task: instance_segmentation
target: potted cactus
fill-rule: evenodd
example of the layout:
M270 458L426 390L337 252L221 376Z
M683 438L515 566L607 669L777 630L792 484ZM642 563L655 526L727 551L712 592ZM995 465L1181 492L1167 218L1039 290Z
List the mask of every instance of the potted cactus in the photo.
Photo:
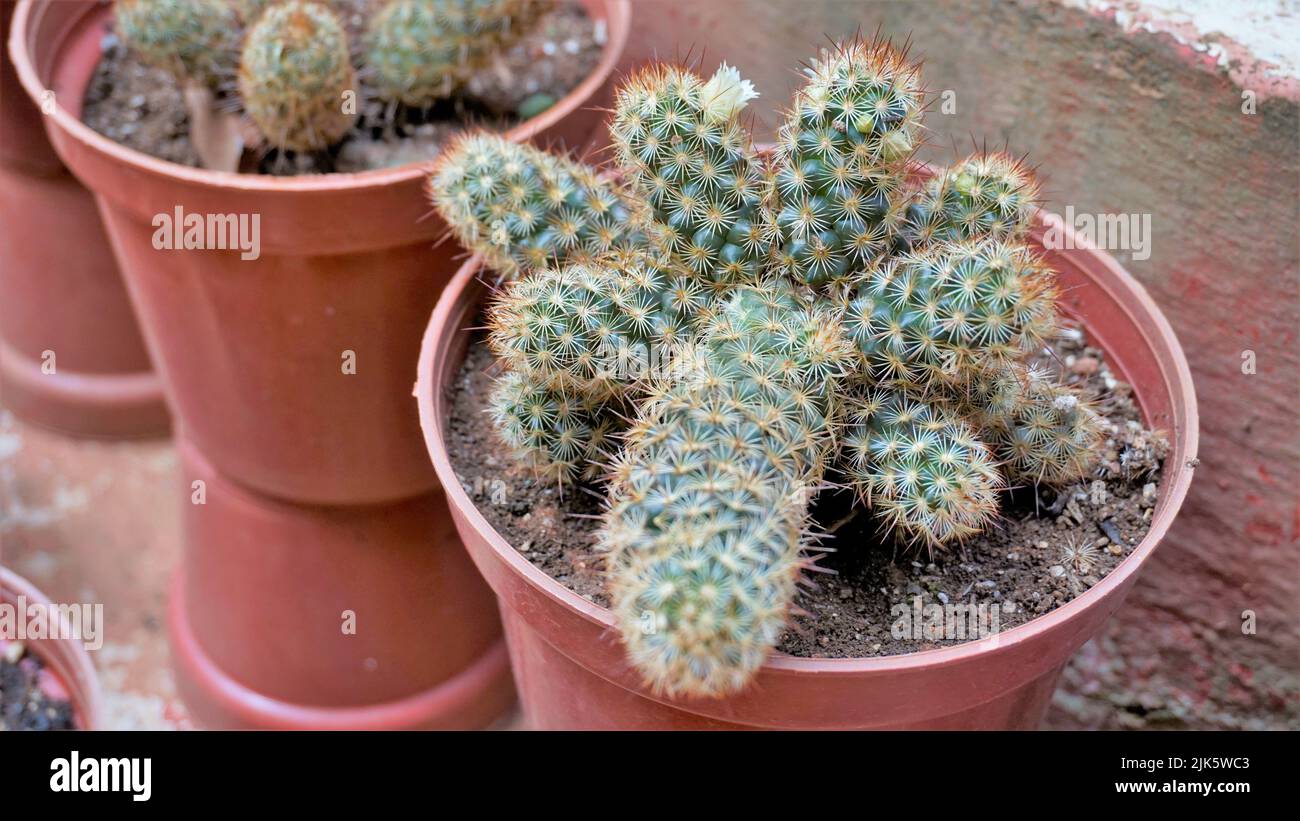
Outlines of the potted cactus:
M366 503L407 498L437 485L427 465L399 443L417 441L418 423L410 409L390 398L407 377L401 363L415 359L419 329L459 250L450 242L435 246L446 230L421 201L424 172L418 163L347 173L291 174L304 162L326 171L344 149L375 132L415 129L417 93L435 95L462 82L472 63L447 62L450 51L468 57L496 46L520 10L520 0L362 2L125 0L117 4L33 2L19 4L9 43L19 78L32 100L56 103L44 119L56 152L96 196L164 388L185 435L223 472L263 493L310 503ZM80 121L111 31L142 71L162 72L185 99L196 153L221 171L164 161L107 138ZM536 140L580 149L594 133L612 69L625 39L629 15L626 2L592 0L587 14L607 32L597 67L555 104L504 133L513 141ZM473 23L483 43L476 49L465 45L454 24L469 25L463 14L447 17L443 8L495 13L496 24ZM418 32L436 29L450 40L439 47Z
M55 101L44 121L55 151L94 195L177 424L184 471L175 499L182 505L186 547L171 593L169 625L179 686L199 723L216 727L463 727L488 725L509 708L513 694L492 597L460 553L434 473L420 450L416 411L404 399L424 322L460 251L424 200L426 132L461 128L467 120L498 122L508 142L541 141L581 150L595 131L631 18L627 0L590 0L566 6L598 43L585 76L567 76L551 101L507 103L509 120L464 101L529 36L551 37L538 13L552 4L503 0L123 0L114 4L25 0L18 5L8 46L21 84L32 99ZM145 123L164 136L183 131L187 140L141 144ZM438 596L444 605L436 616L409 606L419 596ZM129 90L141 76L151 83L138 106ZM252 623L219 615L249 613Z
M103 707L98 679L86 648L65 621L53 626L49 619L63 618L46 597L25 579L0 565L0 730L58 730L103 728Z
M1041 718L1063 664L1113 611L1174 516L1188 485L1196 438L1194 398L1179 345L1141 287L1095 249L1046 253L1032 173L1007 155L980 153L932 175L912 162L924 104L916 67L886 42L851 40L814 59L771 150L756 150L739 117L755 90L725 65L709 79L669 64L640 71L620 88L610 129L622 179L486 135L466 136L430 175L435 205L463 243L479 252L446 290L427 330L416 391L429 448L465 543L499 599L526 716L539 727L1033 727ZM970 643L871 658L796 658L774 651L796 614L798 584L816 568L819 534L809 508L828 483L851 492L909 557L950 555L994 524L1007 487L1064 486L1093 475L1105 423L1080 392L1042 371L1035 358L1058 328L1060 309L1081 320L1088 335L1133 382L1149 424L1171 431L1172 453L1149 529L1119 566L1070 601L1031 621ZM606 500L593 538L605 581L601 599L579 596L529 562L492 525L506 520L470 501L449 455L452 393L476 318L486 266L503 282L487 310L488 340L501 374L486 405L499 437L546 481L570 487L596 479ZM889 550L871 542L840 544L838 550Z

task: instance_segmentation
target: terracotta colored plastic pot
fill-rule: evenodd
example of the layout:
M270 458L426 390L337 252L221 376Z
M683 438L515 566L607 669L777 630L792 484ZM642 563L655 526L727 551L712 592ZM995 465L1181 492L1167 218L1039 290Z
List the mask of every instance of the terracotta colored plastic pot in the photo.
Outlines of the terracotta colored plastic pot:
M63 166L45 138L40 111L22 91L6 51L0 54L0 179L0 355L0 397L10 409L29 422L77 436L131 437L164 434L170 426L160 383L152 368L92 197ZM14 1L0 1L0 29L7 39Z
M168 621L179 691L197 722L209 728L320 729L452 729L488 726L512 707L514 694L495 601L460 544L440 492L386 505L335 508L303 506L263 498L222 477L188 442L178 441L183 470L185 553L170 594Z
M39 683L51 697L68 699L72 704L75 726L79 729L103 729L103 714L102 699L98 679L88 653L80 640L67 638L28 639L23 642L27 649L39 658L49 678ZM36 603L48 607L49 599L26 580L0 565L0 602L17 608L21 596L27 605ZM7 639L0 637L0 644Z
M1114 571L1078 598L1055 611L981 641L906 655L864 659L807 659L774 654L745 693L725 700L669 700L650 694L626 661L610 612L574 594L521 557L481 515L457 481L443 440L450 407L445 391L462 363L483 294L477 278L478 259L469 260L447 288L434 312L424 338L415 391L430 455L446 490L457 527L476 564L498 596L525 719L533 728L801 728L1033 728L1041 721L1064 665L1079 647L1097 633L1122 600L1173 521L1190 484L1197 447L1197 407L1188 366L1172 330L1145 290L1109 257L1077 241L1074 250L1048 253L1060 276L1064 310L1084 322L1091 342L1104 349L1117 375L1133 384L1147 423L1170 432L1172 447L1159 489L1159 498L1148 535Z
M10 47L20 79L33 99L52 87L59 105L45 120L53 145L69 168L94 193L168 396L183 432L224 474L259 491L291 500L324 504L379 503L418 495L436 488L435 476L422 452L415 410L405 398L424 323L441 289L457 267L458 248L452 241L433 247L446 232L423 196L424 169L420 164L367 172L284 178L193 169L147 157L91 131L78 119L84 91L96 65L110 10L105 5L23 0L16 13ZM590 0L588 8L607 24L608 40L594 74L548 110L509 132L510 138L582 148L596 131L609 94L611 73L627 38L631 12L627 0ZM239 215L260 217L260 256L245 260L239 250L156 250L154 216L179 210L184 215Z

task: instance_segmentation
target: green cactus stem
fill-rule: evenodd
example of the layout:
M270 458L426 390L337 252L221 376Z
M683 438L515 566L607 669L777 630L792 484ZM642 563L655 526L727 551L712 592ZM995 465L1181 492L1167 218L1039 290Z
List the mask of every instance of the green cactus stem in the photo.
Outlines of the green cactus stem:
M846 457L845 474L862 499L902 538L931 547L941 547L977 534L995 517L998 508L997 491L1003 485L991 453L964 421L928 403L887 387L854 391L847 404L842 444Z
M831 311L802 303L786 283L776 283L738 287L697 345L681 355L679 375L650 394L626 437L626 447L612 474L610 506L600 539L607 556L613 605L629 657L656 691L671 695L722 696L745 687L783 631L802 564L803 528L811 488L820 480L833 440L831 418L839 407L838 387L854 356Z
M890 259L872 269L847 302L845 324L863 356L866 372L880 381L900 382L921 390L932 383L957 381L992 364L1018 359L1038 347L1054 327L1054 278L1038 257L1022 245L988 242L980 244L946 245Z
M542 0L391 0L369 19L363 40L366 64L373 69L373 82L379 97L422 109L448 96L492 55L506 46L526 29L526 24L538 10Z
M115 30L123 42L145 62L169 71L182 83L191 81L214 90L233 79L238 61L240 32L236 15L226 0L118 0L114 5Z
M1022 161L1000 152L973 155L945 170L927 182L924 188L908 207L904 237L914 248L937 242L991 239L1014 241L1022 239L1027 232L1037 207L1038 186L1031 172Z
M267 9L249 31L244 44L238 82L247 113L270 145L281 150L308 151L322 150L341 139L353 126L356 116L346 104L348 92L356 94L357 82L350 59L347 35L337 16L322 4L300 0L290 0Z
M632 206L622 190L587 166L484 132L465 132L444 149L429 177L428 191L431 201L462 245L481 255L503 280L515 279L523 270L558 265L593 262L605 252L645 248L645 238L636 228Z
M778 138L777 161L770 194L782 244L779 256L783 268L796 279L814 286L839 279L865 266L889 248L901 213L895 202L904 184L905 164L918 142L923 99L915 66L886 42L854 40L839 45L811 63L806 84L800 89Z
M629 170L634 188L648 202L661 246L717 288L756 280L770 251L771 233L762 214L763 169L749 135L740 122L740 114L749 99L757 96L751 85L725 64L707 81L682 68L659 63L635 73L618 91L615 114L610 129L620 163Z

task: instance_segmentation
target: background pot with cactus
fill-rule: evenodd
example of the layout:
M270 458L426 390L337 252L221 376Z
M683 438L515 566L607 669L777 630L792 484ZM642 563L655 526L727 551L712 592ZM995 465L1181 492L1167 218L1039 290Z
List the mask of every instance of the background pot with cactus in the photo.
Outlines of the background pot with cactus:
M510 679L491 596L460 556L435 475L421 449L417 414L407 399L422 326L462 252L424 199L425 163L452 130L485 123L509 142L537 141L581 151L595 130L631 15L625 0L595 0L575 6L491 0L266 0L126 0L112 4L32 0L18 4L9 48L26 94L57 102L43 122L58 156L94 195L176 420L184 474L175 499L182 505L186 544L170 602L169 625L180 688L200 724L239 727L448 727L485 725L510 706ZM545 43L569 58L565 23L587 31L578 55L590 59L581 76L564 75L540 53ZM559 85L553 100L526 100L526 77L512 68L538 50L536 75ZM356 608L359 629L375 631L362 642L340 632L340 613ZM416 591L444 601L437 617L409 606ZM252 629L215 615L236 611L263 615ZM435 551L411 534L440 534ZM515 79L480 89L486 75Z
M399 86L402 76L427 96L472 85L471 56L493 68L504 47L501 28L525 37L534 4L421 0L239 3L227 1L124 0L116 3L20 3L10 44L24 89L37 101L49 90L56 105L44 119L56 151L96 197L146 337L183 433L228 476L278 498L317 503L373 502L403 498L435 487L434 476L414 451L418 427L412 410L393 397L408 376L403 363L415 360L420 326L460 252L423 200L424 172L417 163L362 170L370 165L409 160L416 148L436 149L425 128L448 130L429 117L485 119L463 94L418 105L416 91ZM582 148L597 127L599 106L626 33L628 9L622 2L591 2L584 18L603 43L597 66L553 106L503 132L506 138ZM447 48L386 34L386 21L401 12L456 40L459 59L448 65ZM463 28L481 33L483 49L467 48ZM448 78L435 88L422 69ZM375 145L392 148L376 158Z
M45 730L102 729L104 722L104 706L98 678L87 648L102 642L102 625L94 625L88 615L84 628L80 620L73 625L65 604L57 606L26 580L0 564L0 608L6 628L0 639L0 730Z
M441 158L430 180L436 206L466 245L479 251L444 294L426 333L416 389L427 441L465 542L498 596L527 717L541 727L1032 727L1041 719L1062 666L1113 611L1169 525L1187 488L1196 437L1194 397L1180 349L1157 308L1114 261L1083 243L1044 242L1059 226L1037 211L1033 173L1004 153L980 152L936 173L913 163L924 102L915 66L886 42L854 40L837 45L812 61L771 150L756 150L739 117L754 90L726 65L707 80L677 65L643 69L620 88L611 130L621 174L603 178L587 168L485 135L466 138ZM1003 620L986 632L952 634L948 605L980 602ZM486 344L498 361L490 370L467 328L476 325L485 266L503 283L489 301ZM1068 363L1083 357L1085 343L1113 385L1102 397ZM501 506L469 480L487 466L514 501Z

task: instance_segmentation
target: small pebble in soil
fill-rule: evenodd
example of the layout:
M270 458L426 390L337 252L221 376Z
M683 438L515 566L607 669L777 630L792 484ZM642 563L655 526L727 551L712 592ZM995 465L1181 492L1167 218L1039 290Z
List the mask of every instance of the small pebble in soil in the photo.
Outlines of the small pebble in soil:
M15 641L0 641L0 731L13 730L63 730L74 729L73 712L69 701L50 697L39 685L44 667L39 658L27 651L24 643Z

